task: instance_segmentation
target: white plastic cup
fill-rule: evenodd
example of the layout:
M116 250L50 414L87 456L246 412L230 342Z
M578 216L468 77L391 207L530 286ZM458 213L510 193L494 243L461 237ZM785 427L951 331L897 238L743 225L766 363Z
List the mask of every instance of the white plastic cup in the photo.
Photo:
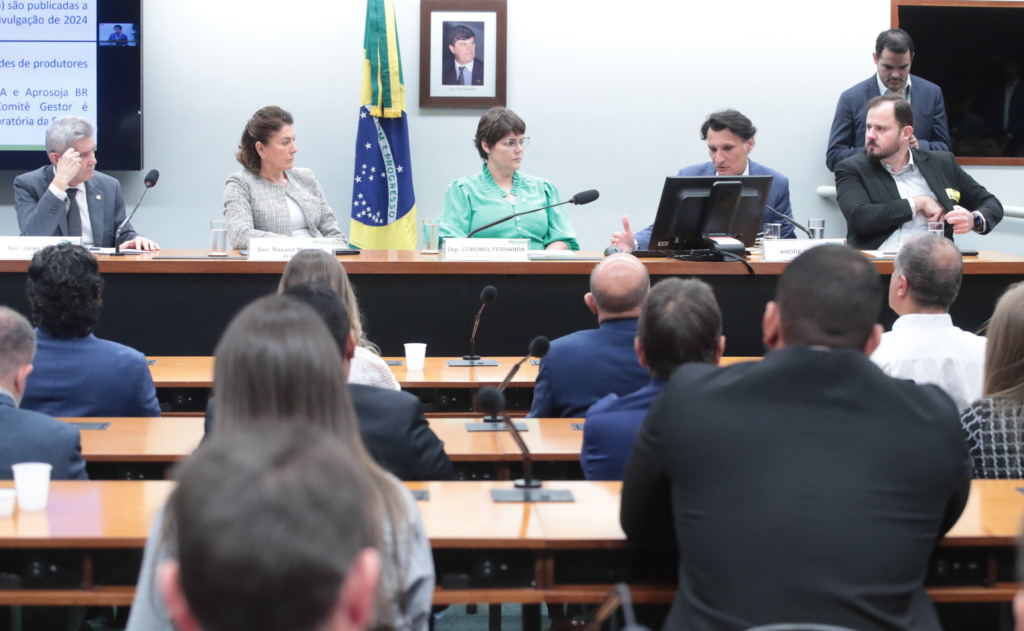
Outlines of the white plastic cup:
M423 371L425 363L426 347L426 343L408 343L404 344L405 350L406 366L408 371Z
M12 516L14 512L16 495L16 490L5 488L0 490L0 518L8 518Z
M27 462L12 465L19 509L25 511L38 511L45 510L47 505L50 477L52 466L46 463Z

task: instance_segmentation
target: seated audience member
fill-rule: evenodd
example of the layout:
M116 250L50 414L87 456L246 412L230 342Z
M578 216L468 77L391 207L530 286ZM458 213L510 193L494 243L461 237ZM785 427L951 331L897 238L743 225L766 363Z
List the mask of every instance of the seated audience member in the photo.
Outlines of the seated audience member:
M35 350L35 334L29 322L22 316L9 308L0 306L0 479L13 479L12 464L24 462L43 462L52 465L51 479L87 479L85 464L82 458L79 432L75 427L40 413L18 408L28 379L33 370L32 361Z
M346 246L348 242L312 170L294 167L294 157L298 153L292 115L278 106L267 106L257 111L246 123L235 158L245 168L227 177L224 187L224 217L229 238L234 248L247 249L251 238L312 237L331 238L336 248Z
M757 131L750 119L738 111L729 109L712 113L707 117L700 130L701 139L706 141L711 161L679 169L678 176L718 176L771 175L773 179L764 210L761 225L768 223L781 223L781 237L786 238L795 238L794 226L777 216L770 208L792 219L788 178L782 174L748 159L748 155L754 146L754 136ZM614 233L612 237L612 244L627 252L637 249L644 250L649 249L649 243L653 229L653 224L633 235L628 218L623 216L623 231Z
M45 143L47 155L51 164L18 176L14 179L15 208L22 236L56 236L81 237L84 246L115 247L115 236L121 248L136 248L142 250L159 250L158 244L136 233L130 224L126 224L119 237L116 232L127 217L119 180L94 170L97 163L92 123L86 119L76 116L65 116L56 119L47 129Z
M973 465L975 478L994 479L1007 479L1024 478L1024 284L1017 283L1005 292L998 302L988 331L982 397L971 404L960 416Z
M939 387L890 378L868 359L883 331L877 320L881 289L875 267L860 253L844 246L826 245L805 252L789 264L778 280L776 301L768 303L763 319L764 342L770 351L763 360L720 368L691 362L677 369L639 428L624 476L620 519L629 540L649 545L678 544L678 590L664 629L746 629L758 625L800 620L866 631L940 628L936 612L923 586L934 543L957 521L970 489L969 463L955 404Z
M639 318L635 348L639 363L650 371L651 381L642 388L624 396L609 394L587 410L580 461L586 478L590 480L620 480L638 428L651 404L675 369L682 364L691 362L718 363L724 350L721 313L710 286L701 280L670 278L656 283L648 294Z
M372 484L344 443L313 432L278 431L249 435L220 435L185 461L177 476L179 483L167 502L164 542L168 557L158 570L159 587L174 627L186 631L274 631L285 629L340 631L370 628L381 569L379 508Z
M92 332L101 315L103 282L95 257L82 246L62 244L42 249L34 255L29 265L27 289L32 321L36 327L37 347L32 378L28 382L22 404L24 408L59 417L155 417L161 415L156 392L145 356L138 351L118 343L97 338Z
M928 231L928 222L945 222L945 235L964 234L972 230L981 234L989 233L1003 217L1003 208L999 201L960 167L951 153L913 148L914 115L910 104L899 96L886 95L873 98L867 105L865 150L841 161L835 170L838 204L848 224L847 240L850 246L862 249L895 251L914 234Z
M435 581L431 551L415 501L398 480L375 463L365 449L344 380L344 365L332 336L321 318L308 306L291 297L271 296L254 301L231 322L217 346L214 378L217 430L209 443L231 443L236 436L258 436L279 429L302 428L340 439L349 453L346 458L368 476L372 495L381 502L382 580L376 616L377 626L427 630ZM127 630L136 631L156 629L170 631L171 626L153 586L154 572L168 552L160 543L161 516L157 517L148 540ZM305 497L308 510L316 510L317 500ZM340 482L332 481L336 491ZM206 442L197 451L206 450Z
M906 242L896 258L889 288L889 306L900 316L894 323L891 331L883 334L880 344L870 358L887 374L893 377L938 385L952 397L961 411L980 396L986 345L985 338L955 327L948 312L959 291L962 275L962 256L950 240L933 234L920 234Z
M375 462L394 475L404 480L442 480L455 479L454 470L441 442L425 420L419 400L411 394L377 387L349 383L348 390L357 418L362 440ZM283 294L308 304L323 319L333 337L347 371L355 346L355 334L349 326L349 317L342 300L330 287L316 282L290 286ZM206 429L209 434L214 424L212 411L217 407L211 402L207 409Z
M351 320L352 328L357 340L357 345L349 367L348 383L383 387L394 390L400 390L400 385L391 370L380 356L377 347L367 338L363 328L362 317L352 285L344 268L336 256L320 250L307 249L299 252L290 260L283 274L278 287L278 293L283 293L289 286L300 283L313 282L322 283L330 287L340 295Z
M634 349L638 317L650 287L647 269L636 257L626 254L618 254L607 257L595 267L590 278L590 292L584 296L585 303L598 317L599 328L579 331L551 341L549 352L541 360L529 417L582 417L592 404L609 394L624 395L642 388L650 379L650 375L638 361Z
M901 29L888 29L877 36L873 58L878 71L869 78L844 91L839 98L831 129L826 156L826 166L833 172L841 161L862 151L865 145L865 115L870 100L875 97L888 94L904 99L912 105L913 117L919 121L910 138L910 148L936 151L950 151L950 139L944 102L941 87L918 76L909 75L915 52L913 41L907 32Z

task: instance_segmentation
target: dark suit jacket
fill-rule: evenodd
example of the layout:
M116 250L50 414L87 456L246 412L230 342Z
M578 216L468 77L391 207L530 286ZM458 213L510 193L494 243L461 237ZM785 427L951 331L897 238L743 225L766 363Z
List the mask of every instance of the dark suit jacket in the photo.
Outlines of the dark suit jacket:
M826 165L830 171L834 171L842 160L859 152L865 145L867 103L878 94L877 75L873 74L870 78L843 92L839 99L831 129L826 156ZM938 151L950 151L950 140L942 91L938 85L911 74L911 102L914 120L914 133L922 149Z
M160 409L150 371L145 356L139 351L115 342L100 339L91 334L80 338L58 339L46 331L36 328L37 350L33 362L34 369L27 381L22 407L58 417L160 417Z
M442 443L431 429L422 412L419 400L411 394L367 385L348 384L352 402L358 419L360 434L367 449L378 465L402 480L408 481L425 480L451 480L455 478L454 469ZM213 402L212 397L206 406L205 433L210 434L214 425Z
M788 178L779 172L759 164L748 158L748 169L750 175L772 175L773 179L765 205L769 206L792 219L793 215L791 207ZM679 170L678 176L712 176L717 174L713 162L707 162L702 164L692 165ZM766 223L781 223L781 238L795 238L794 226L778 218L766 207L762 219L762 226ZM649 249L649 243L654 224L634 234L640 250Z
M848 245L861 249L875 249L899 227L913 217L908 201L901 198L895 182L880 162L868 159L866 152L862 151L838 164L835 174L838 204L848 223ZM911 149L915 163L939 201L949 213L955 204L945 189L951 188L960 192L959 205L971 211L979 211L986 220L985 233L990 232L1003 216L1002 204L957 164L954 155L944 151L936 152ZM952 238L952 226L946 225L946 236Z
M49 165L18 176L14 179L15 205L21 236L66 236L68 231L66 203L53 195L48 188L54 176L54 167ZM114 239L117 228L127 217L119 181L96 171L93 177L85 182L90 221L95 245L101 247L115 247ZM120 237L120 243L138 236L129 223Z
M12 465L23 462L44 462L52 465L51 480L88 479L81 451L79 431L75 427L43 414L15 407L13 399L0 393L0 479L13 479Z
M442 85L457 85L457 74L454 60L447 56L443 63L442 74ZM484 79L484 64L483 60L475 58L473 64L472 86L482 86Z
M541 361L535 385L530 417L582 418L590 406L608 394L626 395L639 389L650 381L650 372L640 365L635 352L633 343L637 330L637 318L604 321L598 329L578 331L552 341L548 352Z
M970 466L955 403L938 387L889 378L861 352L793 347L770 353L760 362L718 368L701 364L686 364L675 372L641 426L625 472L620 520L629 539L649 545L672 540L679 546L678 590L665 628L698 631L744 630L757 625L803 620L865 631L941 629L923 584L934 542L954 524L964 507L970 487Z
M659 395L665 384L665 380L653 378L650 383L639 390L624 396L610 394L587 409L580 457L580 461L586 480L621 480L636 432L654 399Z

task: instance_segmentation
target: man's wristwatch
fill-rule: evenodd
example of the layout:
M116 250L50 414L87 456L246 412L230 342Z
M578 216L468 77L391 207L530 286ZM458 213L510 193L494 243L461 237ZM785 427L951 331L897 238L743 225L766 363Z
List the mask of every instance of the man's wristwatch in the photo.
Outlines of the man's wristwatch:
M973 211L974 221L973 230L978 231L982 230L984 226L984 221L982 216L979 211Z

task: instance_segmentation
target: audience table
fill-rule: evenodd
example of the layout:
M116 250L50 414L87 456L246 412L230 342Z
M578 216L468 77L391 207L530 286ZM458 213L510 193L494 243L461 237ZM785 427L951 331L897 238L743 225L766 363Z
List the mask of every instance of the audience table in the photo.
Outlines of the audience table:
M411 490L429 493L428 499L417 502L435 555L438 578L435 603L481 603L602 602L612 581L628 580L636 603L669 602L674 592L671 580L648 582L646 564L630 562L644 551L630 547L618 523L620 482L560 482L545 483L545 488L571 490L574 503L493 503L489 491L511 487L511 482L436 482L406 483ZM174 486L168 481L52 481L48 510L35 512L16 511L12 518L0 519L0 547L8 560L14 555L62 566L76 576L68 585L49 587L29 583L21 589L0 590L0 605L126 605L131 603L139 549L143 548L154 515ZM929 589L931 596L939 602L1009 602L1018 586L999 572L996 555L1013 554L1023 507L1022 480L1000 481L975 481L967 508L957 524L940 543L936 553L970 553L983 566L983 576L973 585ZM649 551L662 557L662 567L671 577L673 559L662 551ZM12 487L7 480L0 487Z
M595 328L596 320L583 301L592 267L603 258L599 252L582 252L567 260L535 260L520 263L444 261L441 255L426 255L408 251L368 251L340 258L353 281L369 335L387 356L401 354L404 342L428 342L428 352L437 355L464 355L482 288L492 284L498 291L498 299L484 311L476 346L483 355L515 356L526 353L531 338L543 334L552 339L580 329ZM102 255L98 257L104 280L104 312L95 334L126 344L150 355L210 355L229 320L251 300L275 291L284 262L250 262L235 254L225 259L209 258L205 250L169 250L119 258ZM697 276L711 283L722 309L729 353L737 355L762 355L760 326L765 303L773 298L776 280L787 264L762 262L755 257L750 261L754 277L738 262L700 263L660 259L643 259L654 281L667 276ZM951 309L955 322L964 329L975 329L990 317L995 301L1009 283L1024 279L1024 257L983 250L978 257L965 257L965 275L960 297ZM28 261L0 260L0 293L7 303L26 314L25 277ZM878 260L881 287L887 287L892 261ZM882 295L879 307L887 328L895 318Z

